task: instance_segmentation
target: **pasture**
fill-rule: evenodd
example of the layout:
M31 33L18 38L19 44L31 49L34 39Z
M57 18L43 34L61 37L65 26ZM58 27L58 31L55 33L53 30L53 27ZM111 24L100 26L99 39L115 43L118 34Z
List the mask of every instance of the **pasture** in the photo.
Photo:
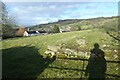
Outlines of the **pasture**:
M120 57L118 53L118 41L113 38L107 34L104 30L105 29L91 29L89 30L74 31L72 32L60 33L45 35L36 36L28 37L15 38L7 39L2 41L2 46L1 51L2 49L3 69L3 78L27 78L40 80L38 79L43 78L88 78L88 76L84 76L85 72L85 69L87 65L88 61L89 58L89 53L87 53L88 56L83 57L79 57L75 58L76 57L67 58L63 55L57 55L56 58L52 58L46 57L45 53L44 53L46 50L48 45L56 46L57 45L65 44L65 47L70 48L75 48L79 47L75 42L75 40L81 38L79 39L84 38L86 42L86 47L80 50L85 50L83 51L88 52L95 46L92 46L96 43L98 43L100 45L100 49L102 49L105 53L105 57L107 64L107 69L106 74L105 74L107 78L112 78L116 79L116 80L120 78L120 70L120 66L119 61L120 63ZM83 65L84 63L84 67Z

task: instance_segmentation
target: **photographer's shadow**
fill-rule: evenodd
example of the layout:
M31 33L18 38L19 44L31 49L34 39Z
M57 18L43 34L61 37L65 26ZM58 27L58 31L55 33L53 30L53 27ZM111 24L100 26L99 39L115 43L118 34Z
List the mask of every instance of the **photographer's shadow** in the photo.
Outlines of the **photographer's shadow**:
M86 71L85 75L89 74L89 80L105 80L105 74L107 67L106 61L104 57L104 53L100 48L99 50L99 45L100 44L96 43L95 42L94 47L90 52L91 52L87 67L86 66Z

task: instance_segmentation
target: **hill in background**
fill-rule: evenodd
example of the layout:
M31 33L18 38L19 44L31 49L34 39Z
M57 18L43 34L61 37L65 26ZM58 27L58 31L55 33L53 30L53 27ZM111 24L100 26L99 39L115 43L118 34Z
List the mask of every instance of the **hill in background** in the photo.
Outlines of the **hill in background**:
M40 30L51 31L52 28L56 25L58 25L60 28L70 30L71 31L84 30L96 28L105 28L106 30L109 29L116 31L118 31L118 16L113 16L115 17L102 17L87 19L72 19L60 20L57 22L50 23L46 24L39 24L34 26L30 26L30 30Z

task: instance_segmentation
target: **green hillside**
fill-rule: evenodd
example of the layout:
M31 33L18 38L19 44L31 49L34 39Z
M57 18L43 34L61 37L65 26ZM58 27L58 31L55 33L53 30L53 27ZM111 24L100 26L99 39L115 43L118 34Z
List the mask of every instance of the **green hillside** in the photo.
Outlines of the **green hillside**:
M57 25L61 28L66 28L71 27L72 28L71 31L75 30L73 31L79 30L76 28L81 27L82 30L87 29L99 28L104 27L105 28L110 27L108 28L113 28L113 30L116 29L114 30L118 29L118 16L113 16L115 17L102 17L87 19L72 19L60 20L57 22L50 23L46 24L42 24L33 26L30 27L31 30L37 30L42 29L47 30L52 28L53 27L55 26L53 25Z
M84 76L85 72L85 68L87 65L89 57L89 52L93 47L94 44L97 43L100 45L100 49L102 49L105 53L105 58L107 62L107 66L106 77L109 78L119 79L120 71L120 64L119 66L120 59L119 61L120 58L118 50L118 40L115 39L108 34L106 32L104 28L95 28L93 29L77 31L62 33L53 34L45 35L41 35L29 37L25 37L8 39L2 41L2 47L3 65L3 77L8 77L8 78L12 77L17 78L30 78L39 80L41 78L88 78L88 76ZM46 51L48 46L56 46L61 45L64 44L64 47L75 50L78 48L86 54L83 58L83 56L79 56L75 57L76 56L67 57L63 54L56 54L56 60L53 56L53 58L48 58L46 57L45 52ZM80 47L75 41L80 39L84 39L86 43L86 46L84 47ZM84 62L84 67L83 65Z
M114 16L112 17L102 17L87 19L72 19L60 20L57 22L50 23L46 24L42 24L33 26L30 27L30 30L44 30L48 32L50 31L51 33L53 29L56 25L59 26L60 29L71 31L87 30L91 29L100 28L100 29L102 28L106 30L106 32L108 32L113 35L115 35L113 36L120 39L119 35L118 34L118 30L119 32L118 27L119 23L118 25L119 21L118 23L119 19L119 16Z

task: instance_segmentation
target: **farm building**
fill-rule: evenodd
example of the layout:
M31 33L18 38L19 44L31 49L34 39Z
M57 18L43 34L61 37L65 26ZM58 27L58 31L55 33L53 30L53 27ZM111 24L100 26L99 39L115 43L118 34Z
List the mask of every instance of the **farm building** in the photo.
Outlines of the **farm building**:
M20 36L18 37L23 36L24 36L25 29L23 28L25 27L19 27L21 28L17 28L16 31L16 36Z

